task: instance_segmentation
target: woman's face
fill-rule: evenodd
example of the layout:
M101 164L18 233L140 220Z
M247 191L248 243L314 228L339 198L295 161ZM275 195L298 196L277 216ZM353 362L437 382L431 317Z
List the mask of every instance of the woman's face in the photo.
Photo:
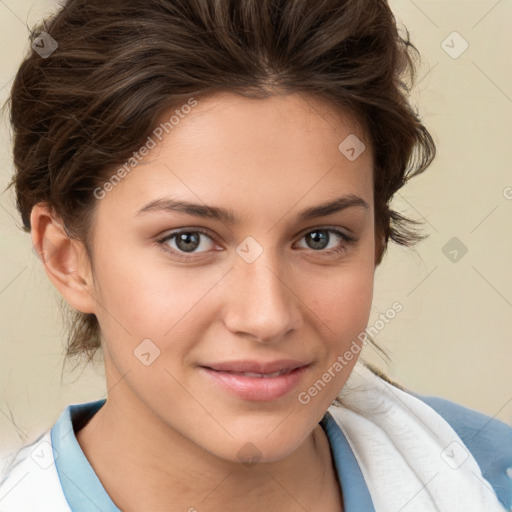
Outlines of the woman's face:
M333 108L303 95L276 96L263 100L252 100L226 93L201 100L170 129L158 131L143 164L135 167L99 201L94 222L95 299L93 309L101 326L110 403L130 409L164 430L171 429L214 455L235 461L253 457L268 461L280 459L301 446L339 392L357 360L372 301L375 254L371 145L359 128L345 116L335 117ZM346 207L312 214L320 206L344 197ZM161 117L168 122L175 110ZM261 377L282 370L281 376ZM349 351L355 356L351 359L343 356ZM184 208L182 202L198 205ZM354 135L367 146L363 149ZM347 242L344 235L357 241Z

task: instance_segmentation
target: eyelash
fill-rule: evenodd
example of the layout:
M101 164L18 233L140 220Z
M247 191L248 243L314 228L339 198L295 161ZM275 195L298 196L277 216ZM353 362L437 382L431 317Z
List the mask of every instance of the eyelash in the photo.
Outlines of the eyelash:
M185 256L180 252L170 248L166 242L174 238L178 235L184 233L199 233L209 238L215 242L216 240L205 230L198 228L192 229L183 229L179 231L173 232L155 241L160 246L162 250L173 255L173 256L182 261L190 261L194 259L194 256ZM337 229L326 227L310 229L302 235L300 239L304 238L307 235L316 231L325 231L331 233L333 233L341 238L344 244L328 251L322 250L311 250L312 252L321 253L330 256L335 257L343 253L347 246L354 245L357 241L357 239L342 232Z

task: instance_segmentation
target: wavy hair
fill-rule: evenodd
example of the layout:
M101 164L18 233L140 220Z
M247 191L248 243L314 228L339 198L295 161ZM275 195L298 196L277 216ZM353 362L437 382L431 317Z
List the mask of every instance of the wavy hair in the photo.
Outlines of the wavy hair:
M394 194L412 178L427 169L436 153L434 141L408 100L416 75L415 60L420 54L410 40L408 31L400 35L393 13L385 0L121 0L69 0L53 15L42 21L31 33L32 42L44 30L58 43L58 48L45 59L31 50L19 67L8 102L13 133L15 174L8 188L13 185L24 231L30 232L30 214L35 203L47 203L60 216L69 235L83 242L92 265L91 220L98 200L92 192L111 175L111 169L125 162L145 141L162 112L185 103L190 96L198 97L225 91L253 98L264 98L276 93L298 92L320 98L354 116L364 128L373 148L376 236L385 241L378 265L390 240L407 247L425 238L413 225L420 223L390 208ZM100 329L96 316L70 310L66 357L84 355L90 361L101 344Z

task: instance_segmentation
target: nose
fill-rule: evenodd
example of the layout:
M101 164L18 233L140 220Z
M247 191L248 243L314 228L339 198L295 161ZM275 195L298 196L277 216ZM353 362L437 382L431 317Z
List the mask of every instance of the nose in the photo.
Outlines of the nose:
M300 299L294 290L292 271L284 266L283 262L269 251L263 251L255 261L249 263L242 258L236 258L235 267L230 274L229 283L228 301L225 318L226 327L235 334L253 338L262 343L279 342L289 331L300 328L302 321Z

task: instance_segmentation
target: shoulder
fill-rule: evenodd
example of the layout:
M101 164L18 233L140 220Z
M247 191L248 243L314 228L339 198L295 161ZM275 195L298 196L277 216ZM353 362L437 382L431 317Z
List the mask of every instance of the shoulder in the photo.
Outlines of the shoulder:
M490 483L499 499L512 512L512 426L501 421L452 401L437 396L425 396L414 392L393 381L375 366L365 362L364 364L371 372L390 384L423 402L443 418L457 434L478 464L484 478Z
M492 485L501 502L512 510L512 427L497 419L443 398L432 396L425 396L409 391L407 392L424 402L444 418L462 440L481 468L482 474Z
M49 430L42 434L33 442L24 446L13 453L4 452L0 457L0 511L5 512L41 512L49 510L56 512L71 512L63 494L58 473L57 473L51 439L51 431Z
M490 477L499 487L508 492L507 502L512 510L512 425L508 425L500 420L441 397L421 395L410 390L393 381L375 366L365 362L365 366L382 379L401 390L417 398L429 406L445 419L469 449L479 465L485 478Z

